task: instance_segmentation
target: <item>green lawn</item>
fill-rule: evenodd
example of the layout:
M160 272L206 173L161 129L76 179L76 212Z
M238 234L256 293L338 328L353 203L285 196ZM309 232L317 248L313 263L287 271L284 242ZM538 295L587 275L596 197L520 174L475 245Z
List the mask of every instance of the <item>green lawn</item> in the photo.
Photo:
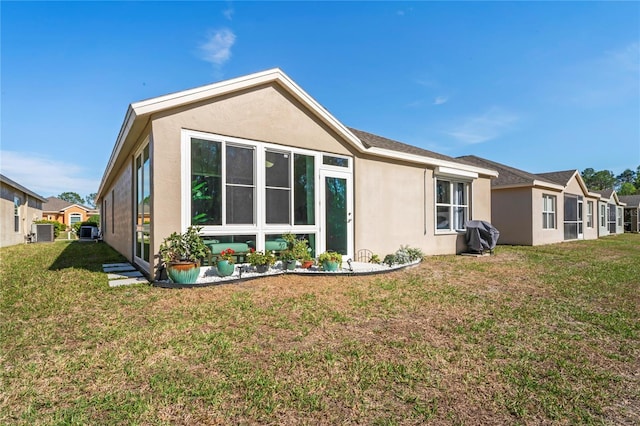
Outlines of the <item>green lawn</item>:
M144 285L110 289L99 265L122 259L105 244L70 242L24 245L0 249L0 424L375 424L636 424L640 423L640 235L626 235L539 247L499 247L496 256L479 258L444 256L427 258L420 266L384 276L352 277L316 277L280 276L238 284L186 290L164 290Z

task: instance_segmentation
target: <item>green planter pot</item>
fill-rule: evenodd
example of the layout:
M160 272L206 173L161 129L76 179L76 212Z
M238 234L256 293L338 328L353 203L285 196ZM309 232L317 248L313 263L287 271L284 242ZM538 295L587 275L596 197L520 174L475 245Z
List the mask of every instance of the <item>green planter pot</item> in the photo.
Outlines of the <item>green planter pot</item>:
M189 284L196 283L198 277L200 272L199 264L194 262L176 262L174 263L169 263L167 266L167 273L169 277L174 283L183 284Z
M324 262L323 263L323 268L325 271L334 272L338 270L339 264L338 262L332 261L326 261Z
M294 260L289 260L285 262L285 266L287 270L294 270L296 267L296 261Z
M233 274L235 269L235 265L226 260L221 260L217 262L217 271L219 276L224 277L229 276Z

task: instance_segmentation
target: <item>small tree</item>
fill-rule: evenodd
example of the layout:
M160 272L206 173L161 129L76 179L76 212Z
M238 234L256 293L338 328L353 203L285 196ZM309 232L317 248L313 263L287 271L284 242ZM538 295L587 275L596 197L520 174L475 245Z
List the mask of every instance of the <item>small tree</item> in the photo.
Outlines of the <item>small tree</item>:
M60 199L71 203L76 204L82 205L84 201L84 200L78 193L74 192L63 192L56 197Z

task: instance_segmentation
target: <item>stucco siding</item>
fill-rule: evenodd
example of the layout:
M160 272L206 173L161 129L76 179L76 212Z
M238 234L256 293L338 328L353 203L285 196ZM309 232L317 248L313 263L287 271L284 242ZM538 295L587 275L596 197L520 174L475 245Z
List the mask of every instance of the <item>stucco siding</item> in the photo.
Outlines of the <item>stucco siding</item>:
M500 231L499 244L520 245L532 245L532 215L531 217L532 206L531 187L519 188L493 190L491 196L491 210L492 224Z
M598 199L594 197L584 197L584 228L584 239L598 239L598 216L599 212L598 207ZM588 204L589 202L593 203L593 222L591 227L588 227L587 224Z
M446 254L454 254L465 250L464 233L453 233L439 234L435 232L435 218L434 171L423 167L368 158L355 158L355 251L367 249L382 256L393 252L403 245L421 248L427 255ZM481 178L472 183L471 215L473 219L489 221L491 213L489 179Z
M532 207L531 211L532 219L532 245L540 245L556 243L564 241L564 195L562 192L538 188L533 188L531 192L532 200ZM547 229L543 228L543 195L548 195L556 197L556 205L555 228Z
M103 230L103 240L124 256L130 261L132 261L133 228L132 193L132 162L128 162L117 172L117 176L112 186L107 189L104 193L104 197L107 201L107 211L102 212L106 230Z
M158 144L158 149L165 149L167 144L175 144L179 146L181 128L230 136L252 140L261 141L346 155L353 155L346 143L325 125L309 113L307 109L277 85L273 84L247 90L211 101L201 102L188 107L178 109L152 116L154 141Z
M15 245L25 242L25 236L31 232L31 226L34 221L42 218L42 210L29 206L27 200L29 196L13 187L0 182L0 247ZM19 214L20 220L19 231L15 232L14 198L16 195L20 200Z
M584 191L580 185L576 177L573 177L567 184L565 187L565 193L577 195L584 196Z

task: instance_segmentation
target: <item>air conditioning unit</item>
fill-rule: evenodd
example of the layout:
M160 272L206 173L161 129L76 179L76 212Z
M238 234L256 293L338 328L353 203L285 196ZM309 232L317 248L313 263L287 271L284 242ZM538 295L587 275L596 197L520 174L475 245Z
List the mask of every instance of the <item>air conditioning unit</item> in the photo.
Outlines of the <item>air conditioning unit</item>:
M55 238L54 229L54 224L32 224L32 229L31 227L32 234L35 234L35 242L53 242Z

